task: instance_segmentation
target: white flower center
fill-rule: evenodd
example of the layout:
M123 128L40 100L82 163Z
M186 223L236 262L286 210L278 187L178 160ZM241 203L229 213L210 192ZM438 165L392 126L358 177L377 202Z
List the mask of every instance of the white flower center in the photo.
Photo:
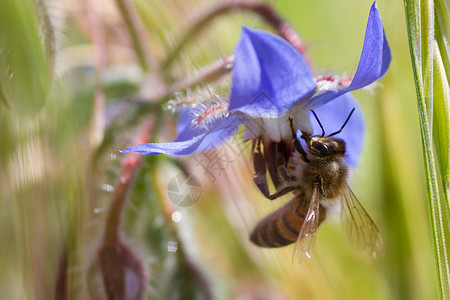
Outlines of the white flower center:
M244 140L254 139L261 136L265 139L271 140L277 142L284 140L290 141L293 138L290 123L291 118L294 131L300 130L305 133L312 134L312 127L309 116L309 111L298 108L294 108L290 113L278 118L261 118L247 119L243 122L245 125Z

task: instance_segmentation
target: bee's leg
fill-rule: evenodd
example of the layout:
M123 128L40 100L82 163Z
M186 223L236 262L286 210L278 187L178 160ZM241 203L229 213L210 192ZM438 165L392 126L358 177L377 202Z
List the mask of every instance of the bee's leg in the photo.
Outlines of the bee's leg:
M271 195L269 189L266 174L267 169L265 160L263 156L260 152L255 152L253 156L254 167L255 173L254 181L257 186L263 195L268 199L273 200L278 198L288 193L297 189L297 186L287 186L279 190L275 193Z
M292 181L292 176L289 175L287 171L287 168L284 166L280 166L278 169L278 174L286 181Z
M295 182L297 181L297 177L288 173L288 167L287 167L283 165L278 168L278 174L284 179L286 183Z
M281 188L286 185L286 181L291 181L288 175L287 169L287 165L291 152L291 146L287 143L283 141L279 142L272 142L264 145L264 158L266 162L267 169L271 179L274 185L277 190Z
M303 148L300 142L300 141L296 135L293 141L293 143L295 148L301 155L302 160L306 162L309 162L309 159L307 158L307 154Z
M289 118L290 125L292 133L293 143L294 146L297 151L301 156L302 160L306 162L309 162L309 159L307 158L307 154L305 150L304 150L298 137L293 127L293 122L292 118Z

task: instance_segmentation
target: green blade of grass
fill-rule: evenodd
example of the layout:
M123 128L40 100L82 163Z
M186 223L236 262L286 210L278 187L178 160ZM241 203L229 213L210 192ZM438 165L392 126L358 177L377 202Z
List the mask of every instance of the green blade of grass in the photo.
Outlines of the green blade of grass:
M450 208L449 201L450 163L450 86L450 48L449 44L450 24L450 4L443 0L436 0L436 4L435 8L436 14L436 30L435 39L436 37L434 64L434 113L434 128L435 143L442 180L442 184L447 204Z
M437 42L435 48L434 68L433 77L433 91L434 95L433 108L433 133L437 159L439 167L444 195L447 201L447 210L448 208L448 195L446 193L450 179L450 175L449 171L450 167L450 110L449 106L450 96L450 89L448 83L448 79L446 75L444 64Z
M450 269L448 259L448 251L446 243L446 237L448 230L444 225L444 220L448 220L448 206L442 207L441 195L443 195L442 187L439 183L438 169L436 165L436 159L432 133L433 123L433 116L435 105L432 100L440 100L433 98L433 75L433 60L435 50L434 31L434 3L430 0L419 1L405 0L405 9L409 43L417 96L420 127L425 168L428 199L429 216L431 225L434 253L438 278L439 293L441 299L450 299Z

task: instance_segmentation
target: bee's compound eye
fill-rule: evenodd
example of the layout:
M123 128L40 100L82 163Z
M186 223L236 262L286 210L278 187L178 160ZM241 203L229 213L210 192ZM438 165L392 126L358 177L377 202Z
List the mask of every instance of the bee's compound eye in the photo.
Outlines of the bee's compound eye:
M328 154L329 150L328 146L324 143L315 143L313 146L314 149L316 153L320 155L324 155Z

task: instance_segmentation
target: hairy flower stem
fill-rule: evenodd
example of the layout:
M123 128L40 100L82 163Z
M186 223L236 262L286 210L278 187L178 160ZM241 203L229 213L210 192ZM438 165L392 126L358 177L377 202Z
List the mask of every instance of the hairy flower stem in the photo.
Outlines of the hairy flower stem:
M310 66L311 68L311 65L306 55L306 47L294 29L278 15L269 3L264 3L259 1L239 0L241 1L231 0L233 1L219 2L208 9L201 15L190 29L188 29L174 49L170 52L162 66L163 70L168 69L178 55L187 43L194 37L211 21L223 14L236 11L245 11L252 12L262 17L262 19L274 28L280 36L284 38L294 46L305 58Z
M211 82L218 80L221 77L231 72L232 66L234 62L234 56L230 55L222 58L208 66L205 67L199 71L191 77L175 82L172 86L168 87L162 94L158 94L153 97L149 98L139 94L130 97L127 101L131 102L135 102L159 104L163 104L171 98L169 97L173 97L174 93L183 91L187 89L191 88Z
M198 85L217 80L222 76L230 72L232 68L234 61L234 57L233 55L225 57L208 66L204 68L199 72L193 76L184 80L178 82L173 85L170 89L171 93L180 91L197 86Z

